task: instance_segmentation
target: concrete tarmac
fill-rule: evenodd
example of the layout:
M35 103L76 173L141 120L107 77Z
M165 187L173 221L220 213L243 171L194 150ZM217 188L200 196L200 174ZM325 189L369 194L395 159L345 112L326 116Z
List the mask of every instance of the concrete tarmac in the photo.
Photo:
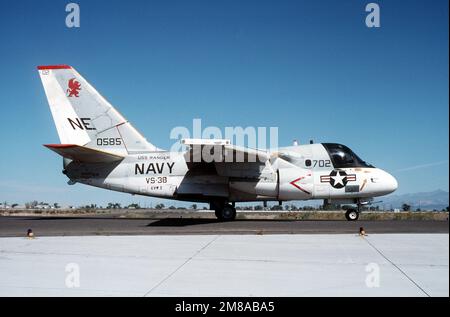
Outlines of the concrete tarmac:
M212 296L221 298L231 296L339 296L348 297L371 296L410 296L414 297L449 296L449 234L370 234L366 237L361 237L356 234L232 235L221 235L74 236L68 237L40 237L29 239L22 237L0 238L0 296Z

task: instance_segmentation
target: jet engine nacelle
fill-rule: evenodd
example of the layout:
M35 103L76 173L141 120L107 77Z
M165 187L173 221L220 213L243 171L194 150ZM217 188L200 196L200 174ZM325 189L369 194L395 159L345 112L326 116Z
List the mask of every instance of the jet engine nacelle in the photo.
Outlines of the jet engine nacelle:
M312 171L307 169L297 168L283 168L278 170L276 179L269 181L260 179L259 181L230 181L229 185L231 189L257 196L262 196L276 200L294 200L311 199L313 195L313 191L314 187Z
M278 196L279 200L294 200L311 199L313 195L314 184L312 171L307 169L297 168L283 168L278 170L278 174L279 190Z
M229 185L231 189L239 191L248 194L256 196L262 196L273 199L273 200L277 200L278 194L278 183L275 181L270 181L260 180L258 181L230 181Z

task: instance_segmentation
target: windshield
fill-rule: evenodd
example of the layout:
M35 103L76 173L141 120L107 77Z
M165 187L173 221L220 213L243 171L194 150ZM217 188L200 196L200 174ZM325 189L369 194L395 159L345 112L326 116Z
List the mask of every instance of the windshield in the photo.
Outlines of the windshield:
M360 158L350 149L346 146L341 144L329 143L322 143L322 144L328 152L331 159L335 168L339 168L362 167L366 167L373 168L374 166L365 162Z

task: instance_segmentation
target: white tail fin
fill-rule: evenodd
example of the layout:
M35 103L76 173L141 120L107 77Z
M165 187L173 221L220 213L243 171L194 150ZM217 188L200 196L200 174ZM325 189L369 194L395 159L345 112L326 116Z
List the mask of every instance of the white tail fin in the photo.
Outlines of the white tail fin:
M72 67L67 65L59 65L55 66L38 66L39 72L61 143L79 145L106 151L120 155L160 150L145 139L135 128Z

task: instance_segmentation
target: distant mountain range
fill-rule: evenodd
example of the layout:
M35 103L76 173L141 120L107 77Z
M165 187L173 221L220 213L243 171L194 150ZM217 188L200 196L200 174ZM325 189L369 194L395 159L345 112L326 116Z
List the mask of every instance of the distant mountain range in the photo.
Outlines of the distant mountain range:
M449 206L449 192L442 190L438 190L434 191L428 192L413 193L398 195L390 195L383 197L378 197L382 202L374 204L379 206L384 209L394 209L399 208L405 203L411 206L411 210L415 210L419 208L422 210L437 210L439 211ZM377 198L374 199L377 201Z

